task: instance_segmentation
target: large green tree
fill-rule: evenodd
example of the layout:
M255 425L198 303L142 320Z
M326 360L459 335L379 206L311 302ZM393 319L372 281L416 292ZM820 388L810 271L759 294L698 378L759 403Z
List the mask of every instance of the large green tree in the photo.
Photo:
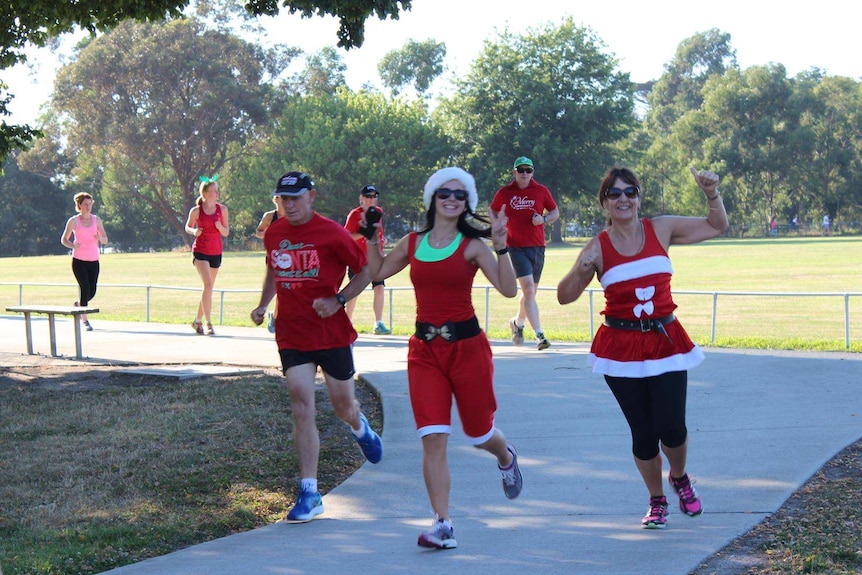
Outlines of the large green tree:
M647 193L644 198L644 211L649 214L672 213L687 214L700 212L699 191L691 186L691 178L688 168L695 158L702 158L701 142L697 137L682 143L674 137L677 122L687 114L699 110L704 102L703 88L712 77L721 77L729 71L738 69L735 52L730 43L730 35L713 28L689 37L680 43L672 59L665 65L663 74L652 86L646 97L647 111L638 137L642 152L635 163Z
M252 216L237 214L243 221L256 223L262 211L272 209L269 199L277 179L282 173L293 170L305 171L311 175L319 191L314 208L327 217L343 222L349 211L357 205L359 191L364 184L375 184L381 191L381 203L390 222L396 219L414 222L421 211L421 189L432 170L443 161L449 148L441 131L430 123L427 110L421 102L408 103L389 99L375 91L354 92L342 87L333 94L317 94L294 97L289 101L280 117L274 119L271 137L254 144L255 151L236 165L236 173L230 176L234 190L232 207L251 212Z
M820 221L824 213L841 224L862 219L862 82L846 77L828 77L815 69L795 77L793 105L799 108L800 124L798 143L807 158L795 165L792 176L796 185L792 186L785 210L786 215L798 215L806 220Z
M157 24L124 23L108 34L98 37L81 50L76 61L59 72L55 85L54 106L69 118L66 127L69 149L91 168L89 172L77 174L100 182L104 193L115 201L142 201L163 216L184 242L191 238L184 232L185 219L196 198L199 177L219 172L266 119L260 49L233 36L204 29L198 22L186 19Z
M805 158L796 144L795 134L798 124L798 113L790 105L793 89L783 65L756 66L742 71L730 70L723 76L713 76L704 88L704 102L701 109L687 113L675 126L676 135L683 149L702 150L701 155L692 156L722 174L724 185L735 213L740 215L749 229L765 231L776 212L776 206L796 182L792 181L793 166ZM703 200L698 197L694 209L703 214Z
M604 46L590 30L577 26L570 17L560 23L519 35L504 32L497 41L487 41L466 78L459 82L457 93L440 106L440 117L452 139L458 143L456 158L476 175L481 197L488 201L498 187L509 180L513 160L520 155L530 156L536 164L537 180L549 187L560 204L592 203L593 191L607 166L616 159L615 145L635 123L632 85L627 74L618 71L616 58L604 52ZM561 237L557 226L554 239Z
M342 57L334 48L327 46L318 51L308 55L304 69L293 80L284 86L287 93L313 95L332 94L339 88L346 86L345 72L347 68Z
M433 81L443 73L444 69L443 63L446 55L446 44L429 39L420 43L410 39L401 49L391 51L385 55L378 64L378 70L384 85L397 95L412 86L418 95L423 96L427 93Z
M96 32L110 29L126 19L135 19L143 21L156 21L180 16L190 0L78 0L71 2L52 0L8 0L0 10L0 70L26 61L25 49L28 45L45 46L52 37L80 28ZM410 10L411 0L283 0L280 5L290 13L299 13L305 17L330 15L339 18L338 45L347 49L361 46L364 41L364 25L367 18L374 15L381 19L391 18L397 19L401 10ZM0 120L0 163L12 149L25 149L42 132L28 125L10 125L4 120ZM244 6L251 15L276 15L280 9L278 0L249 0ZM0 118L10 115L8 104L13 96L0 81Z
M735 52L731 46L730 35L714 28L707 31L693 35L680 43L673 58L664 68L664 73L654 84L647 98L649 109L648 121L652 130L660 133L665 132L687 111L697 109L703 101L702 89L705 83L713 76L722 75L728 70L737 68Z
M59 242L67 218L74 214L74 203L71 194L64 191L47 177L19 169L15 152L5 162L3 174L0 174L0 198L6 208L0 212L0 252L5 256L29 256L55 254L60 254L66 251Z

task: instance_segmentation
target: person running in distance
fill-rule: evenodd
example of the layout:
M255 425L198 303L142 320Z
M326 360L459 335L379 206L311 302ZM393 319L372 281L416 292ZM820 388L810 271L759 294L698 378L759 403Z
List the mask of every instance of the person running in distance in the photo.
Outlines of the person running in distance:
M250 314L256 326L262 323L269 302L276 296L276 327L275 336L287 388L290 396L300 473L299 495L285 518L293 522L306 522L325 512L317 479L320 441L315 419L315 372L320 367L336 416L349 425L355 439L367 460L376 464L383 458L383 445L379 436L370 426L356 399L353 377L355 373L352 347L357 335L344 309L346 302L362 291L371 280L366 255L340 224L317 214L312 208L316 193L312 179L305 173L287 172L279 178L274 194L282 205L285 216L271 224L264 237L266 268L259 304ZM343 289L339 292L347 267L359 270Z
M79 299L73 305L86 307L96 294L98 277L100 272L100 245L108 244L108 239L101 219L91 212L95 201L90 193L80 192L74 196L75 208L78 213L67 221L61 237L61 244L66 248L72 250L72 270L79 287ZM80 314L81 320L87 331L94 331L86 314Z
M226 206L218 202L219 196L218 173L211 178L200 176L199 194L194 207L190 210L184 231L196 237L192 247L193 263L203 283L203 289L192 327L199 336L204 334L202 319L206 319L207 335L215 335L211 320L213 288L222 262L223 245L222 238L229 236L229 213Z
M688 436L686 422L687 371L704 360L703 351L692 342L673 312L676 308L671 292L672 267L668 252L670 245L692 244L716 237L728 229L729 222L718 187L719 178L714 172L690 170L704 194L708 209L705 217L662 216L642 219L638 212L643 197L640 183L634 172L623 166L609 169L598 188L598 203L609 216L606 228L584 246L572 268L557 286L559 304L568 304L578 299L595 276L600 280L605 296L604 322L599 328L592 343L589 362L594 372L603 374L630 427L634 460L649 493L649 507L640 524L647 529L665 528L669 507L662 486L663 452L669 463L668 482L678 498L681 511L690 517L700 516L703 506L686 471Z
M369 207L374 206L382 212L378 205L379 191L374 185L365 185L360 191L358 207L351 210L346 220L345 227L351 235L359 244L361 249L365 250L366 238L358 232L360 222L363 218L366 211ZM372 281L373 303L373 310L375 319L374 334L379 335L387 335L391 333L382 320L385 291L385 281ZM382 250L385 243L385 239L382 225L376 229L378 246ZM346 308L348 316L352 319L357 300L355 297L349 301ZM348 277L352 277L352 271L348 270Z
M418 545L438 549L451 549L457 546L449 512L451 476L447 455L453 395L457 404L464 432L471 444L492 454L502 475L502 487L506 498L514 499L521 493L523 481L515 448L495 425L496 401L493 386L493 365L490 344L475 315L471 297L473 279L479 269L503 296L517 296L516 278L506 247L506 215L490 214L490 222L475 214L478 198L474 177L459 167L449 167L437 171L425 182L423 199L426 210L426 227L402 238L387 256L381 254L372 230L366 230L368 259L372 279L383 280L403 270L408 264L417 302L416 332L409 339L407 370L412 409L423 449L423 474L430 502L435 516L431 530L419 534ZM480 229L468 224L468 218L490 224L490 228ZM491 238L498 259L484 242L482 238Z
M255 236L259 239L263 239L267 228L275 221L279 218L283 218L284 214L281 202L278 201L277 196L273 196L272 200L275 206L275 209L264 212L255 232ZM269 312L267 328L270 333L275 333L275 311L270 313Z
M508 218L508 244L511 259L521 287L521 295L518 312L509 322L514 345L521 346L524 340L523 333L525 321L529 322L535 333L538 351L546 349L551 346L542 329L536 297L545 259L545 227L559 219L559 210L548 188L534 180L534 167L532 159L522 156L515 160L512 171L513 179L510 183L497 191L488 210L498 217L504 213Z

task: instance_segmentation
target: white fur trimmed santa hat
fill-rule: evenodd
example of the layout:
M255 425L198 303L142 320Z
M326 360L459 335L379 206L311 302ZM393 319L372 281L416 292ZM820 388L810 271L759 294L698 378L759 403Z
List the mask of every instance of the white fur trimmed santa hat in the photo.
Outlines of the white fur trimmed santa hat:
M460 182L468 193L468 206L472 214L476 212L478 201L478 196L474 177L460 167L448 167L439 170L430 176L424 187L423 201L426 209L429 209L433 198L434 192L447 182L451 180L456 180Z

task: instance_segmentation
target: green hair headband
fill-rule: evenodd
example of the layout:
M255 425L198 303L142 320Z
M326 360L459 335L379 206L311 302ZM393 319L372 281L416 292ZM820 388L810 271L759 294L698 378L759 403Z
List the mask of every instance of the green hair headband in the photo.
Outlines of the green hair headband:
M204 176L200 176L199 178L200 182L205 183L211 183L216 182L219 178L219 174L215 173L211 178Z

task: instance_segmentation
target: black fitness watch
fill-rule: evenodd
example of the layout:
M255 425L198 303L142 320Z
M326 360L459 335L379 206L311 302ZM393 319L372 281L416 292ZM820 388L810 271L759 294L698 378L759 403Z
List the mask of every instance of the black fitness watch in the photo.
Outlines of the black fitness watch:
M340 293L337 293L336 296L335 296L339 304L343 307L345 307L347 302L346 298Z

